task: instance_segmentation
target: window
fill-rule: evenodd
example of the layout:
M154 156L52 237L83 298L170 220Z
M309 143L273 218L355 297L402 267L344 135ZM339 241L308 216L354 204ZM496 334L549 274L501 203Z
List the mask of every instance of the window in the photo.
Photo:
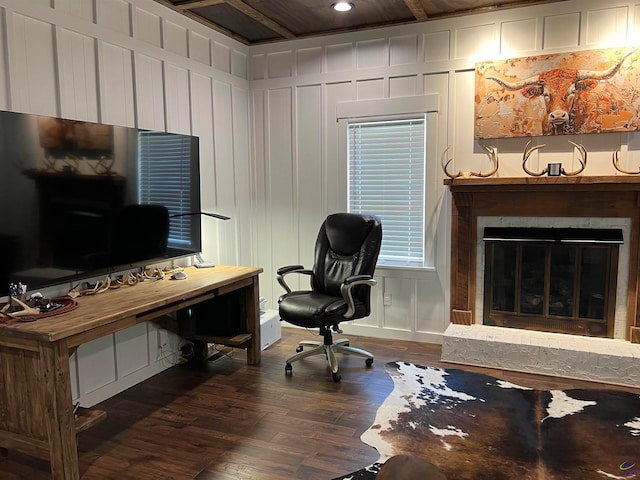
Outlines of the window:
M380 217L383 225L383 241L378 263L382 265L393 266L422 267L425 263L425 186L426 114L414 118L383 121L354 122L348 124L348 208L349 212L374 214Z
M154 131L138 132L138 185L139 203L144 204L152 204L163 205L167 207L170 215L193 212L199 210L192 205L190 182L199 180L191 178L191 142L189 137L181 135L175 135ZM191 239L193 217L188 215L180 217L171 217L168 246L178 248L192 248Z

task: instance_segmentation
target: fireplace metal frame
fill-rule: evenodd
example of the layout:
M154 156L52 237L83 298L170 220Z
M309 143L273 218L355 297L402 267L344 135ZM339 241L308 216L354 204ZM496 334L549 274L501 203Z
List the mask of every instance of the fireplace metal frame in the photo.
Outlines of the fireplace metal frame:
M614 338L614 329L618 256L618 244L609 244L603 245L596 242L588 246L584 243L563 243L563 246L576 248L576 268L574 272L574 282L571 296L574 300L571 315L553 315L549 304L551 285L551 247L560 243L522 239L516 242L516 267L514 279L514 311L493 309L493 262L495 246L501 242L494 239L485 242L484 296L483 303L483 324L495 326L608 338ZM603 303L603 320L580 316L579 298L580 294L580 261L584 248L598 248L606 251L606 258L608 275ZM545 248L544 280L542 314L525 313L520 302L522 278L522 247L534 245Z

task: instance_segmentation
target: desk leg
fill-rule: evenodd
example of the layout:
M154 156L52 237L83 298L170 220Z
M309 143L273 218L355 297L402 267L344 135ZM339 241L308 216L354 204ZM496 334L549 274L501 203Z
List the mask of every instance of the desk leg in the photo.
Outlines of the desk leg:
M244 289L243 299L245 304L245 327L246 331L252 334L252 340L247 349L247 363L250 365L258 365L261 361L261 338L260 325L259 302L259 285L258 276L253 276L253 284Z
M75 423L73 411L70 378L68 348L65 340L53 343L42 344L40 348L42 384L45 405L44 420L48 438L52 477L55 480L76 480L80 478L79 471Z

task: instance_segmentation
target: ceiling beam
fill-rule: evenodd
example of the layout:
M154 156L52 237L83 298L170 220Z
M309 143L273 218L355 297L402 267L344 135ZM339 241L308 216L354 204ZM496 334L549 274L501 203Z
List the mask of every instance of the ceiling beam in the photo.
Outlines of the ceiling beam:
M419 0L403 0L407 6L411 11L415 18L419 21L425 21L429 18Z
M264 26L273 31L288 39L292 39L297 38L295 34L247 4L240 0L225 0L226 3Z
M191 0L182 2L175 5L175 9L180 10L186 10L216 5L220 4L225 3L225 0Z

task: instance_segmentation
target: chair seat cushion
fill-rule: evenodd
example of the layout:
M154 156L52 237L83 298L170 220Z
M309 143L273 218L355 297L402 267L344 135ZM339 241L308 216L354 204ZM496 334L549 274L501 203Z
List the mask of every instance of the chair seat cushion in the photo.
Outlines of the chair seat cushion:
M324 326L329 326L344 320L344 315L347 310L346 302L342 298L331 296L316 292L310 291L295 291L281 297L279 308L279 314L281 318L287 322L301 327L314 328ZM356 305L356 311L360 310Z

